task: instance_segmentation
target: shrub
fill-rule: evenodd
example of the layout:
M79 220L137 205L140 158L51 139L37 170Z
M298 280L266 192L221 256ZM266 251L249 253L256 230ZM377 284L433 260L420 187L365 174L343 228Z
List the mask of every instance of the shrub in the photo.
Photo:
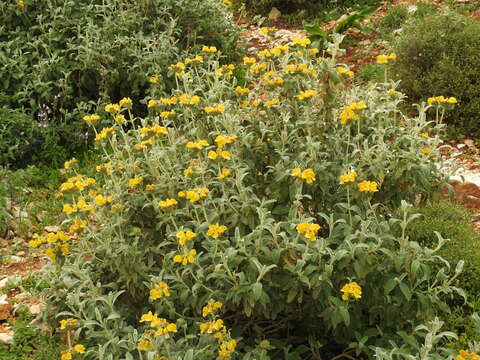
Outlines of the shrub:
M49 269L49 312L70 325L69 329L88 342L89 359L135 359L167 356L172 359L229 359L310 358L316 354L335 356L352 353L373 358L373 347L390 348L390 341L401 341L400 331L410 332L419 323L432 319L440 309L448 309L441 298L455 290L451 285L453 270L431 271L437 260L436 252L395 234L399 227L404 230L412 220L406 200L429 197L444 181L436 165L439 126L427 123L422 108L418 117L408 118L396 109L403 96L391 88L392 84L362 88L342 85L349 77L337 67L334 58L316 58L316 49L307 49L308 38L261 53L261 61L246 57L240 71L245 74L246 87L237 86L234 64L220 65L214 54L205 53L176 76L178 85L169 97L161 97L153 86L148 117L135 117L129 98L106 107L112 114L100 114L112 124L96 135L97 146L105 151L105 161L97 166L98 175L94 180L78 173L72 161L64 164L71 176L59 189L65 198L65 229L71 233L38 234L29 244L33 247L42 247L53 262ZM400 205L402 210L398 219L389 215ZM329 44L330 54L337 54L339 47ZM184 66L175 65L172 75Z
M407 233L410 239L418 242L423 246L432 246L438 241L434 231L438 231L444 238L449 240L446 244L440 251L440 255L453 265L462 260L466 262L462 273L458 279L463 288L469 293L473 295L480 293L480 239L477 233L472 227L470 222L471 216L468 210L458 205L453 204L447 201L430 203L424 207L414 210L423 216L412 222Z
M401 87L412 101L422 101L431 96L455 96L461 104L453 111L449 113L446 120L450 126L448 130L452 135L465 134L471 135L478 134L480 130L478 125L477 116L480 109L480 102L477 95L478 84L476 75L480 68L480 61L478 54L480 47L480 24L473 19L458 15L452 12L445 12L440 14L431 15L422 19L410 21L404 26L404 30L394 46L399 58L395 67L395 71L397 78L402 80Z
M0 3L2 19L0 50L2 89L0 93L0 102L12 109L24 108L21 113L10 112L3 122L31 122L24 128L42 134L24 140L43 150L41 160L59 166L65 159L65 154L83 150L85 143L85 128L78 126L80 115L96 109L98 99L120 98L127 94L137 100L143 99L150 75L159 77L164 89L168 89L172 84L162 80L162 76L166 75L166 67L182 51L197 51L202 44L215 45L230 54L235 45L237 37L227 6L216 0L197 1L189 0L153 0L131 1L124 0L90 1L31 0L19 1L8 0ZM9 163L23 167L28 160L23 157L24 146L9 153Z
M340 0L333 2L326 0L319 0L315 1L309 0L262 0L258 1L248 0L234 0L234 3L244 4L246 9L265 13L270 11L272 7L276 7L283 13L290 13L298 11L305 11L313 16L317 16L322 12L328 9L337 8L341 8L346 9L353 6L361 6L374 5L380 2L376 0Z

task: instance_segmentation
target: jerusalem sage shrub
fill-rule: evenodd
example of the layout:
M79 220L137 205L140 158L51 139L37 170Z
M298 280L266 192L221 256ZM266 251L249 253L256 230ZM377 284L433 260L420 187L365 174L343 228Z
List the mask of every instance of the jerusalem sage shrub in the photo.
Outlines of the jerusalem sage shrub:
M462 267L449 271L438 261L437 251L409 240L405 232L413 218L406 201L429 197L445 180L437 167L440 124L426 122L423 107L417 117L407 117L397 109L404 96L394 89L393 83L367 88L343 85L350 79L350 70L334 62L341 37L334 37L336 42L329 45L330 58L318 57L318 49L311 48L307 38L260 52L257 57L244 57L242 65L219 64L215 46L204 46L200 54L169 65L169 75L179 83L167 97L153 83L146 117L135 116L133 99L126 97L94 114L85 114L84 120L95 129L95 144L105 152L104 162L97 165L98 177L90 178L78 172L74 160L64 163L70 177L60 186L58 196L65 198L63 231L35 235L29 245L41 249L50 258L48 307L51 314L57 314L61 331L76 332L78 342L90 341L86 354L89 358L250 359L276 359L288 356L308 359L319 353L332 357L352 353L373 359L375 347L388 351L392 343L424 322L433 321L436 314L449 309L443 299L457 289L451 286ZM233 73L240 68L245 72L245 86L238 85ZM96 130L100 121L109 121L109 126ZM390 216L400 206L399 218ZM431 271L438 262L441 270Z

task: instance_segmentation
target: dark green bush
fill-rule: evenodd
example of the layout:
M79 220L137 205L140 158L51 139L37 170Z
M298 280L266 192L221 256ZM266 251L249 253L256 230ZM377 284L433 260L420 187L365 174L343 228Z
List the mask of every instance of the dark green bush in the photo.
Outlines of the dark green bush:
M409 97L413 101L421 101L433 96L454 96L460 101L454 110L447 113L446 122L450 125L449 130L450 135L468 134L472 135L480 133L480 127L478 121L478 115L480 111L480 99L478 95L480 63L480 23L471 18L448 11L440 14L434 14L421 19L413 19L405 24L403 33L399 38L394 47L398 57L394 70L397 78L402 80L401 88Z
M245 4L246 9L258 12L266 13L273 7L277 8L283 13L291 13L299 11L305 11L310 15L314 16L327 10L330 10L334 8L340 8L343 10L357 6L364 6L377 4L380 2L376 0L339 0L335 1L327 0L251 0L236 0L236 4Z
M169 64L182 52L196 51L203 44L213 45L230 54L235 46L237 37L228 7L219 0L198 1L194 0L110 0L100 1L26 0L18 5L16 0L0 1L2 20L0 28L0 76L1 82L0 103L11 109L25 109L21 111L2 110L0 124L11 132L24 132L23 139L9 140L0 144L0 148L10 148L7 154L0 158L0 164L10 164L20 166L40 160L58 166L70 153L84 149L85 129L78 120L86 113L95 111L98 99L116 101L125 95L137 100L144 98L149 76L165 76ZM32 151L26 144L33 144L37 158L26 158L24 154ZM14 130L11 125L15 123L22 123L21 130ZM162 81L164 90L169 88L168 81Z
M440 251L440 255L448 261L453 267L461 260L465 261L463 271L459 278L460 286L471 294L478 294L480 291L480 237L471 225L469 212L464 208L446 201L431 203L422 208L413 211L424 215L412 222L407 232L410 239L418 242L422 245L430 247L434 247L437 242L437 237L433 231L438 231L444 238L451 239L443 247Z
M390 8L387 12L384 17L379 20L379 25L380 31L384 31L388 34L392 31L400 28L409 18L413 18L420 19L435 12L437 9L434 5L427 3L422 2L418 2L414 4L414 8L410 8L406 6L395 6Z

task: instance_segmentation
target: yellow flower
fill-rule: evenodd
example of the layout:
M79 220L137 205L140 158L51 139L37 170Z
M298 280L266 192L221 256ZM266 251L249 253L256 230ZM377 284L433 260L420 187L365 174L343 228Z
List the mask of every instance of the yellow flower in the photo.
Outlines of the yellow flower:
M420 150L422 154L427 155L428 155L432 152L431 151L429 148L425 147Z
M203 46L202 48L202 52L207 53L213 53L217 52L217 48L214 46Z
M342 294L342 299L344 300L348 300L352 297L356 299L360 299L362 295L362 290L360 286L355 282L351 282L344 285L341 290Z
M101 132L96 135L95 140L96 141L102 140L107 138L115 133L115 129L113 128L103 128Z
M194 142L190 141L186 144L187 148L192 149L196 149L200 150L204 147L209 146L209 143L205 140L200 140L196 142Z
M341 75L347 75L345 76L353 77L354 75L353 71L351 71L344 67L337 67L337 72Z
M73 158L70 160L65 162L64 165L64 169L68 169L74 167L76 164L77 166L78 161L74 158Z
M301 223L296 226L296 228L297 232L305 237L309 240L311 241L315 241L316 239L317 234L321 227L317 224L313 223Z
M264 35L271 35L275 34L275 33L277 29L274 27L262 27L260 30L260 32Z
M25 6L24 2L23 0L19 0L18 2L17 0L17 7L21 8L22 10Z
M244 57L243 60L244 65L252 65L256 63L256 59L253 57Z
M217 223L218 224L210 225L207 232L207 235L212 237L216 239L217 238L224 234L223 233L227 231L228 229L227 227L223 225L221 226Z
M268 101L264 104L265 107L270 108L271 106L279 104L279 100L277 98L273 98L275 99L272 99Z
M119 105L122 107L129 109L131 109L132 105L132 99L129 97L124 97L119 101Z
M85 349L84 345L80 344L78 344L74 346L75 353L76 352L78 353L81 354L85 353Z
M228 144L232 144L236 142L237 138L237 136L233 135L220 135L215 138L215 142L217 145L218 149L220 149L224 146Z
M113 198L110 196L106 197L102 195L97 195L94 199L95 204L99 206L102 206L113 201Z
M389 62L391 60L395 60L397 59L397 55L394 53L392 53L388 55L378 55L377 58L377 64L385 64Z
M239 95L244 96L249 94L250 93L250 89L246 88L243 88L239 86L238 86L235 88L235 92Z
M360 111L365 109L366 107L366 103L362 101L361 102L353 103L345 107L342 111L340 115L340 119L342 124L345 125L349 123L353 120L359 120L360 118L356 111Z
M358 174L356 173L358 172L352 171L354 172L346 173L340 176L340 184L344 184L346 183L353 182L355 181Z
M210 300L207 304L207 305L203 307L202 311L202 315L203 317L207 317L209 315L214 313L224 305L220 302L212 300Z
M270 344L269 340L265 339L261 341L260 342L259 346L264 349L270 349Z
M104 109L106 112L111 113L115 113L120 111L120 105L116 104L107 104Z
M398 96L400 93L393 89L389 89L387 92L387 95L393 97Z
M296 168L291 171L291 175L303 180L308 184L312 184L316 179L315 176L315 172L310 168L306 169L302 171L301 170L300 168Z
M187 242L192 240L197 237L197 234L191 231L185 231L187 232L181 231L179 232L177 232L176 236L180 245L184 246Z
M162 297L166 297L170 296L170 292L168 287L166 283L162 281L161 283L156 284L154 288L150 291L150 299L152 300L156 300Z
M115 121L120 124L121 124L126 121L126 120L125 116L121 114L117 114L115 117Z
M64 360L70 360L72 359L72 355L71 352L67 351L61 353L61 358L59 359Z
M129 187L133 189L137 187L144 181L143 177L139 177L137 178L133 178L129 180Z
M295 96L300 100L309 99L318 95L317 91L313 90L307 90L305 91L300 92L300 94Z
M378 191L377 187L377 183L373 181L363 181L359 183L358 186L359 191L366 194L370 194Z
M144 127L140 129L140 134L143 136L154 136L159 137L159 136L168 134L168 129L159 125L154 125L150 126Z
M139 343L138 344L137 349L140 351L149 351L154 349L154 345L153 344L150 340L146 339L141 339Z
M175 255L173 259L174 262L176 263L180 263L185 266L189 264L190 263L194 263L196 254L197 254L195 249L191 249L185 256L179 255Z
M161 209L164 210L168 209L178 204L177 200L173 199L167 199L163 201L159 201L159 203L158 204Z
M224 179L229 176L231 172L230 171L230 170L225 168L221 170L218 176L220 179Z
M159 78L157 76L153 76L149 78L149 82L153 84L155 84L159 82Z
M76 327L78 322L77 319L72 318L68 318L60 321L60 329L62 330L71 327Z
M418 134L419 136L424 138L427 139L429 138L429 134L426 132L422 132Z
M293 45L297 45L301 47L305 47L311 44L311 41L307 38L301 38L297 39L293 39L292 42Z
M225 109L225 106L221 104L216 104L212 107L213 106L208 106L204 108L204 111L208 114L215 115L224 113Z
M63 208L63 212L67 214L68 215L69 215L77 211L77 209L76 207L71 205L72 204L64 204Z
M87 115L83 117L83 120L88 123L87 124L91 125L99 120L100 120L100 116L95 114L93 115Z

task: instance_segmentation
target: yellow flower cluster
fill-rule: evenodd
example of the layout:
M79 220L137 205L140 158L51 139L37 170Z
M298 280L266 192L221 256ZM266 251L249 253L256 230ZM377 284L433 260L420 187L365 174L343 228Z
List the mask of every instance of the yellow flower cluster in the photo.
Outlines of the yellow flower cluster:
M206 333L210 334L218 332L222 332L225 333L226 329L224 325L223 320L219 319L218 319L214 321L211 321L200 324L200 329L201 333Z
M156 76L152 76L149 78L149 82L153 84L155 84L159 82L159 78Z
M76 233L77 233L87 228L88 222L85 220L78 219L74 219L73 222L73 223L69 228L69 232Z
M429 134L426 132L422 132L418 134L420 137L427 139L429 138Z
M340 184L343 184L355 181L358 175L357 172L353 171L354 172L351 172L340 175Z
M315 176L315 172L310 168L303 170L303 171L299 168L294 168L291 172L291 176L294 176L305 181L307 184L311 184L316 180Z
M111 127L107 128L103 128L100 133L97 134L95 138L95 141L99 141L107 138L115 133L115 129Z
M25 4L23 0L18 0L16 4L18 8L19 7L21 9L23 9L25 6Z
M63 212L69 215L76 212L81 211L93 213L95 211L95 207L92 205L87 203L85 199L83 198L79 198L76 204L72 204L74 205L68 203L64 204L63 208Z
M270 100L266 102L265 102L264 106L267 108L269 108L275 105L278 105L279 104L279 100L278 98L274 98Z
M159 201L158 204L161 209L164 210L168 209L178 204L177 200L175 199L167 199L165 200Z
M362 102L353 103L345 107L342 111L340 115L340 119L342 124L345 125L349 124L351 121L355 120L359 120L360 118L357 112L355 111L360 111L366 109L367 106L366 106L365 102L361 101Z
M200 140L196 142L194 142L190 141L186 144L187 148L192 149L196 149L200 150L204 147L210 146L209 145L209 143L205 140Z
M311 44L311 43L310 39L306 38L300 38L296 39L293 39L291 43L293 45L297 45L304 48Z
M351 78L354 76L354 72L344 67L337 67L337 72L341 75L345 75Z
M82 191L86 188L95 184L96 183L95 179L91 178L83 178L83 175L77 175L77 176L69 178L68 178L66 182L61 184L59 188L59 191L63 192L73 190L77 190Z
M144 338L140 340L137 346L137 349L140 351L149 351L154 349L154 346L152 342L148 339L146 339Z
M274 35L277 30L275 27L262 27L260 30L263 35Z
M218 176L220 179L224 179L230 175L231 171L228 169L224 168L219 172Z
M193 96L188 94L183 94L178 97L178 100L182 105L191 106L197 105L200 101L200 99L198 96L194 95Z
M104 109L106 112L111 113L115 113L119 112L121 108L119 104L107 104Z
M290 64L285 66L285 72L290 73L302 73L306 75L314 76L318 76L318 71L315 70L310 68L308 64Z
M90 125L98 121L101 117L99 115L93 114L95 115L87 115L83 116L83 120L88 124Z
M227 64L229 65L223 65L221 68L217 69L215 73L218 75L223 75L227 77L229 77L233 75L233 70L235 69L235 65L231 64Z
M377 187L378 185L376 182L372 181L363 181L358 184L358 188L360 192L367 194L371 194L378 191Z
M266 70L267 66L265 63L260 63L262 64L252 64L248 69L248 71L254 73L254 74L258 74L262 71Z
M181 231L179 232L177 232L176 236L178 240L178 243L183 246L188 242L192 240L197 237L197 234L191 231L185 231L187 232Z
M341 290L342 294L342 299L344 300L348 300L352 297L356 299L360 299L362 295L362 290L360 286L355 282L351 282L344 285Z
M432 152L431 151L429 148L425 147L420 150L422 154L427 155L428 155Z
M150 310L148 313L141 316L140 322L146 322L150 323L150 328L157 328L157 331L155 333L156 336L161 336L170 333L177 333L177 328L176 324L170 323L164 318L159 318L157 314L153 314Z
M208 114L212 115L216 115L224 113L225 109L225 106L221 104L216 104L213 106L208 106L204 108L204 111Z
M131 109L133 103L131 98L129 97L124 97L119 101L119 105L122 107L129 109Z
M235 92L239 95L244 96L249 94L250 93L250 89L246 88L243 88L239 86L238 86L235 88Z
M162 281L154 286L154 288L150 290L150 299L152 300L156 300L162 297L168 297L170 296L170 292L168 287L166 283Z
M459 353L460 354L456 356L455 360L480 360L480 356L474 353L469 352L465 350L460 350Z
M273 87L279 86L283 84L284 82L283 78L274 75L277 75L276 72L271 71L266 73L262 76L263 81L266 86Z
M197 254L196 250L194 248L187 253L183 255L178 255L178 254L174 256L173 261L175 263L180 263L185 266L192 263L195 263L195 258Z
M228 229L226 226L222 225L220 226L217 222L217 224L210 225L207 232L207 235L212 237L216 239L225 233Z
M256 63L256 59L253 57L244 57L243 60L244 65L252 65Z
M135 150L140 151L151 146L153 146L154 142L154 139L150 138L150 139L145 140L139 143L134 145Z
M232 351L233 352L236 348L237 344L236 340L233 339L225 343L220 344L218 355L220 360L227 360L231 358Z
M301 91L298 95L294 96L300 100L309 99L314 97L318 95L317 91L313 90L308 90L304 91Z
M151 126L144 127L140 129L140 134L143 136L159 136L168 134L168 129L159 125L153 125Z
M84 345L80 344L78 344L73 347L73 351L62 351L61 354L60 360L71 360L73 357L73 353L82 354L86 353L85 352L85 348Z
M196 188L192 190L182 191L179 192L178 195L181 198L185 198L191 202L192 203L194 203L206 197L209 193L209 189L207 188Z
M70 251L68 243L73 237L62 231L60 231L55 233L56 232L47 233L41 236L34 234L33 239L28 242L28 245L33 248L36 248L44 244L50 244L54 246L49 248L45 251L45 255L49 257L52 262L56 261L57 253L59 251L64 254L68 254Z
M187 65L195 65L203 62L203 56L197 55L196 57L192 59L187 57L186 59L185 57L184 63Z
M385 64L389 62L389 61L393 61L397 59L397 55L395 53L391 53L388 55L378 55L377 58L377 64Z
M169 69L173 71L183 71L185 68L185 64L181 62L176 62L178 63L169 66Z
M143 177L136 177L138 178L133 178L129 180L129 187L133 189L137 188L144 180Z
M68 319L64 319L59 322L60 326L60 329L63 330L69 328L71 328L77 326L78 322L78 320L73 318L66 318Z
M207 317L208 315L213 314L223 306L223 304L222 303L217 301L212 300L208 302L206 306L203 307L202 311L202 315L203 317Z
M427 101L428 105L433 105L431 104L437 103L441 104L444 103L451 104L455 104L458 102L456 98L454 97L446 98L442 96L439 96L435 97L429 97Z
M112 196L108 196L99 195L95 196L94 201L97 206L103 206L103 205L111 203L113 200Z
M217 48L214 46L203 46L202 48L202 52L207 53L215 53L217 52Z
M68 169L73 167L77 165L78 163L77 159L76 158L72 158L71 160L64 162L64 169Z
M296 226L296 228L297 232L302 235L306 238L311 241L315 241L319 230L321 229L320 225L313 223L301 223Z
M389 89L387 92L387 95L391 97L394 97L400 95L400 93L393 89Z
M174 116L176 113L175 109L170 111L163 111L160 113L160 117L163 119L167 119Z

